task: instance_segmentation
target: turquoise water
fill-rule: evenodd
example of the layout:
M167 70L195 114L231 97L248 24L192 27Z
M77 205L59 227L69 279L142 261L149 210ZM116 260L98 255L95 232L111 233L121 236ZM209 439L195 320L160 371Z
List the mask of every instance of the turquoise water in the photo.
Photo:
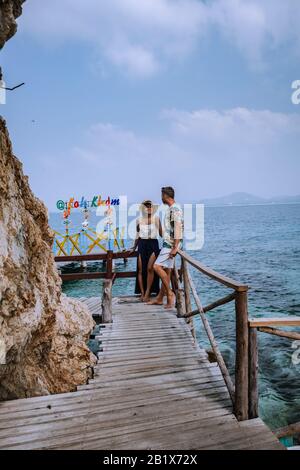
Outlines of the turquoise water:
M269 316L300 315L300 290L299 286L300 264L300 205L277 205L210 207L205 208L205 242L202 251L190 252L192 256L223 274L227 275L250 285L249 300L249 315L254 317ZM259 338L259 374L260 416L273 428L300 421L300 365L292 364L292 341L258 332ZM229 369L233 374L235 355L235 327L234 304L230 303L207 314ZM221 287L193 269L192 274L204 305L228 293L228 289ZM101 292L101 280L66 282L62 288L66 294L76 297L85 296L99 296ZM114 288L114 295L133 294L134 279L116 281ZM198 318L196 324L197 337L202 346L208 347L208 343ZM53 228L63 228L58 214L51 214L50 221ZM117 270L130 270L135 268L135 261L131 259L125 269L122 261L115 266ZM100 269L100 265L95 263L91 269Z

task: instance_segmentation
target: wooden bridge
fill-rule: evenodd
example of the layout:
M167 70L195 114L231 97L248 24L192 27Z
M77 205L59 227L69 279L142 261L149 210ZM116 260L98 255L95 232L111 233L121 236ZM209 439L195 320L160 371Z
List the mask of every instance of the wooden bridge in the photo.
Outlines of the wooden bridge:
M119 274L123 276L133 273L113 273L111 259L130 255L108 253L106 273L75 273L75 277L93 274L105 278L102 299L85 299L95 317L101 315L99 360L94 372L94 377L88 384L79 386L77 392L9 401L0 403L0 449L179 449L285 449L258 416L256 331L260 327L265 333L291 335L293 339L298 333L275 329L270 326L300 325L300 318L249 320L247 308L247 287L213 271L181 252L182 264L179 273L175 268L173 276L173 285L177 298L177 309L166 310L161 306L150 306L142 303L135 297L111 299L112 285ZM205 312L235 300L236 330L236 372L234 385L206 317ZM188 264L233 290L229 295L203 308L188 268ZM206 351L196 343L192 319L196 314L200 316L214 352L215 362L209 362ZM192 311L190 292L193 294L197 309Z

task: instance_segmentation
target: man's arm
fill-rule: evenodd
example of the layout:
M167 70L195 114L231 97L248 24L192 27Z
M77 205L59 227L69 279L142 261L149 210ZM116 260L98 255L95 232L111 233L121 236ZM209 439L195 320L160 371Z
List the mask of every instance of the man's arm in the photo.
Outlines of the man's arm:
M158 221L157 219L158 229L159 235L162 239L163 235L163 231L161 221L159 217L157 217Z
M175 240L174 245L170 253L170 257L172 258L176 256L178 249L178 247L180 240Z
M181 241L183 236L182 233L182 228L181 219L179 218L175 218L174 223L174 245L170 253L170 257L175 257L177 253L180 242Z

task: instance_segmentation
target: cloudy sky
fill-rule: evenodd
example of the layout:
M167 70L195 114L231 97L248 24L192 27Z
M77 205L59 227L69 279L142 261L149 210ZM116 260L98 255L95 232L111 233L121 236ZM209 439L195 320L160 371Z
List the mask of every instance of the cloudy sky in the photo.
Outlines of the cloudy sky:
M0 107L0 112L7 120L16 154L22 160L34 191L53 211L57 199L82 196L126 194L131 201L150 197L158 201L161 185L173 185L177 190L178 198L181 202L224 195L236 191L246 191L262 196L299 194L300 107L291 103L292 82L300 77L300 9L298 0L33 0L26 0L24 14L19 20L19 33L3 48L1 60L7 84L12 86L25 80L26 86L8 95L7 104Z

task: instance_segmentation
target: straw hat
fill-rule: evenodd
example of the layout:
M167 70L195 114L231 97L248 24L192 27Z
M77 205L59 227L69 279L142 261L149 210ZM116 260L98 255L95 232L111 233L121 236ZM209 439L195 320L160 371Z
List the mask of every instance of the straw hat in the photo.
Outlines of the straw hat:
M154 204L151 200L145 200L140 204L139 209L141 213L145 213L146 212L145 208L146 210L145 204L151 204L153 214L158 210L159 206L158 204Z

